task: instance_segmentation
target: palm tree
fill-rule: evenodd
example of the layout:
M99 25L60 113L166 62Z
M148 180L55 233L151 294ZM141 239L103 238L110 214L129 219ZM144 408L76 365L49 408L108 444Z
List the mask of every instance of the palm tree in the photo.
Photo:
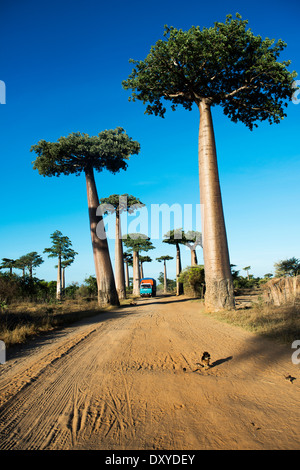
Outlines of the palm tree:
M169 260L173 259L173 257L166 255L165 255L155 259L160 262L164 261L164 293L167 293L167 276L166 261Z

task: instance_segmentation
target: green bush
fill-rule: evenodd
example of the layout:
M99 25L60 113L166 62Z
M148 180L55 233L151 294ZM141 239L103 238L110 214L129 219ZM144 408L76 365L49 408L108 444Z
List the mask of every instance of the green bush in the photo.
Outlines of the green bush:
M200 265L196 265L194 266L190 266L184 269L181 273L179 277L179 282L183 282L184 292L189 295L193 295L196 298L204 298L205 288L205 275L204 266Z

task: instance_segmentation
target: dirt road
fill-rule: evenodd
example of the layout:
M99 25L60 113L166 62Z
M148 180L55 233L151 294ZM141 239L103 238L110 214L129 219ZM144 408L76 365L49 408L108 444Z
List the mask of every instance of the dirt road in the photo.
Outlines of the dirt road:
M262 339L240 329L217 321L200 312L201 304L186 298L161 297L153 299L140 299L137 306L130 306L98 316L34 341L28 348L23 348L0 367L0 449L83 449L87 450L100 449L110 450L131 449L195 450L200 449L296 449L300 448L299 409L300 368L291 361L292 349ZM212 367L207 371L196 365L204 350L211 353ZM296 378L292 382L286 379L288 375Z

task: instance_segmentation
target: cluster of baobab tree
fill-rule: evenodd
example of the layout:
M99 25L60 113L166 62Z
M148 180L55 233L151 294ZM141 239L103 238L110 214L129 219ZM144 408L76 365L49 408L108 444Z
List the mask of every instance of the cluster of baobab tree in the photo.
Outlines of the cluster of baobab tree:
M200 114L199 137L199 166L200 200L203 211L202 215L203 249L206 288L205 303L208 309L234 308L235 306L226 231L222 203L211 109L215 106L221 106L224 112L234 123L242 122L251 130L257 126L257 121L267 121L271 124L280 122L286 115L284 110L295 91L293 85L296 72L288 72L289 61L278 62L279 55L287 45L281 40L277 41L254 35L240 15L236 14L235 20L228 14L225 23L217 22L210 28L193 27L186 31L172 27L165 27L164 38L157 41L144 61L132 61L134 67L128 79L123 81L123 89L132 91L131 100L140 100L147 105L145 113L164 117L166 110L165 103L170 103L173 111L179 105L190 111L196 106ZM86 180L91 234L98 289L99 303L118 305L119 299L111 263L106 237L97 237L96 228L99 224L102 232L103 215L97 215L99 200L93 171L100 172L105 169L113 173L126 169L129 157L140 152L140 144L128 136L121 127L112 130L101 131L96 137L78 133L73 133L54 142L41 141L31 148L38 154L33 166L44 176L54 176L85 173ZM134 256L136 251L131 247Z
M51 236L52 244L50 248L45 248L43 252L47 254L51 258L57 258L58 262L57 286L56 298L60 299L65 288L65 269L73 263L75 257L78 253L71 248L72 244L69 238L65 236L57 229ZM43 258L36 252L31 252L15 260L7 258L3 258L0 267L0 269L9 269L10 275L13 275L13 269L17 269L22 270L24 278L28 271L29 278L33 278L33 270L39 266L44 262Z

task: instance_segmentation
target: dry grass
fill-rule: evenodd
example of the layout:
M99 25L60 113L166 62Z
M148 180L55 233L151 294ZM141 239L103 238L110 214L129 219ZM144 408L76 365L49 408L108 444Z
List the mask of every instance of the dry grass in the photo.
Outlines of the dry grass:
M232 311L227 311L212 313L215 317L222 321L233 324L260 335L286 344L290 343L297 339L300 339L300 305L290 305L277 307L266 304L262 301L253 304L252 307L244 309L239 309Z
M70 300L59 303L48 304L26 303L20 303L12 304L0 313L0 339L5 342L6 348L16 344L24 343L27 339L45 332L51 331L84 318L92 316L108 310L110 308L100 308L96 300L87 301L77 300Z

